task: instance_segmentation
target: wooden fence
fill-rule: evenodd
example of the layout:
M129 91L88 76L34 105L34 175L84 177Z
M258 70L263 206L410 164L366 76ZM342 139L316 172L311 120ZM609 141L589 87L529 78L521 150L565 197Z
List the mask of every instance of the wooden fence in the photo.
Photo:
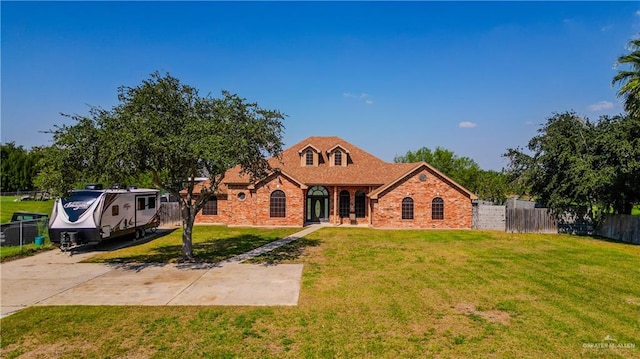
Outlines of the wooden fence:
M622 215L610 215L605 217L605 218L598 228L598 234L605 237L622 241L627 243L640 244L640 216Z
M180 208L180 204L177 202L162 202L158 212L160 219L161 226L182 226L182 218Z
M529 233L558 233L558 225L557 221L548 208L506 208L506 232Z

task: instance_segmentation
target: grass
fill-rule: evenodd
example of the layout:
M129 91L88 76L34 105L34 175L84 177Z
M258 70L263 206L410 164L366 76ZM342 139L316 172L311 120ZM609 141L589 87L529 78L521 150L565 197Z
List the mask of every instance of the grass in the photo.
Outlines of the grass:
M53 249L54 247L47 239L44 244L40 246L33 244L29 244L23 245L21 249L20 246L6 246L0 247L0 262L3 262L17 259L33 255L39 252Z
M294 233L300 230L299 228L278 228L274 229L216 226L195 226L192 237L194 256L200 261L214 263L243 253ZM127 247L119 250L101 253L87 260L89 262L122 263L173 263L182 260L182 229L172 231L153 240L139 245Z
M50 214L52 210L54 201L50 200L46 201L16 201L21 196L0 196L0 223L5 223L10 222L13 213L19 211L33 212ZM51 250L53 247L48 240L48 234L45 234L46 240L44 246L38 246L31 244L23 245L21 249L20 246L4 246L0 247L0 261L7 261L29 256L44 250Z
M11 221L12 214L17 211L21 211L51 214L54 202L53 200L43 201L19 201L20 197L18 196L0 196L0 223L6 223Z
M263 261L305 263L299 305L295 307L153 307L93 306L30 307L1 320L2 334L0 357L96 357L311 358L362 357L379 358L452 357L502 358L539 357L640 357L640 285L638 268L640 247L565 235L516 234L475 231L390 231L363 229L326 228L307 236L307 244L293 243L280 251L281 255L264 256ZM216 227L198 227L196 231L206 238L209 231L226 231ZM618 348L593 348L588 345L601 343L627 346ZM156 256L149 247L147 256ZM616 341L604 341L608 335ZM227 238L239 236L231 233Z

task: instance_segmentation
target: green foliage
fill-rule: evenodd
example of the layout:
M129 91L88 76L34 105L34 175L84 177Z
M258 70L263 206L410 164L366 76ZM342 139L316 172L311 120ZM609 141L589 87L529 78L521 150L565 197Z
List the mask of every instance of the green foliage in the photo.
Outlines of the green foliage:
M270 169L266 157L280 155L282 148L283 114L276 110L268 110L226 91L218 98L200 96L195 88L184 84L170 75L156 72L136 87L121 86L118 90L119 104L109 110L92 107L88 116L72 115L75 125L55 127L52 131L54 144L48 154L48 166L43 168L41 184L56 193L65 193L78 182L127 183L137 180L145 180L181 199L184 228L183 245L184 259L193 260L191 234L195 216L210 197L216 194L226 171L237 165L251 178L264 177ZM207 176L210 180L209 185L200 185L195 193L195 177ZM184 196L179 195L184 190Z
M510 161L509 172L512 179L529 189L531 195L535 196L537 200L557 210L566 210L575 206L584 206L591 209L596 203L607 212L611 210L615 213L630 214L633 203L640 200L640 149L640 122L638 118L629 116L601 117L599 121L594 123L571 112L566 112L553 115L529 142L526 149L531 155L521 148L509 149L505 155Z
M404 155L395 157L393 162L400 163L425 162L431 165L455 181L476 194L481 199L491 201L497 203L502 203L511 189L506 179L506 173L489 170L487 171L480 169L479 165L472 159L467 157L458 157L454 152L437 146L434 152L425 146L415 151L409 151Z
M629 42L630 53L619 57L616 62L616 66L621 65L628 65L629 69L625 70L619 70L617 74L612 81L612 85L619 84L620 86L617 96L624 98L624 107L626 112L631 116L640 117L640 39L634 39Z
M0 191L5 192L10 192L26 190L27 191L34 189L33 178L37 173L38 169L37 164L42 156L42 148L36 147L30 150L26 150L21 146L16 146L14 142L10 142L5 144L0 145L0 164L1 168L0 181Z

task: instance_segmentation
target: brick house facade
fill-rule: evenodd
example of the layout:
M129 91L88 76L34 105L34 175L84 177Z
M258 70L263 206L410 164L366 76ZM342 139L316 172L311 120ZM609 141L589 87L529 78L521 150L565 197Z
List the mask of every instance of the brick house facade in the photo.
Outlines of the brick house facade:
M206 203L205 207L196 217L196 223L213 223L234 225L287 226L303 226L310 223L361 224L383 228L472 228L472 201L476 196L425 162L396 164L385 162L338 137L310 137L283 151L281 158L271 158L269 162L273 170L267 178L252 184L246 176L242 175L238 167L228 170L216 197Z

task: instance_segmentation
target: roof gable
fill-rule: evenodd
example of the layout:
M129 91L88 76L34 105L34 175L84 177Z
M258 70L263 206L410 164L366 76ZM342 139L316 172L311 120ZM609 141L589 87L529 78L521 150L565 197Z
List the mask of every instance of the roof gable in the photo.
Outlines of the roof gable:
M283 151L279 159L274 157L268 160L272 168L278 168L294 180L307 186L318 185L349 185L380 186L393 180L402 173L406 173L415 164L404 164L388 163L380 159L339 137L331 136L313 136L293 145ZM330 166L326 151L335 149L340 148L344 150L349 150L349 165L345 167ZM319 162L317 166L301 166L300 156L303 150L309 148L318 149ZM225 182L237 184L243 183L248 184L249 180L248 175L241 175L239 166L236 166L225 174Z
M426 169L430 172L436 175L453 187L457 189L461 192L466 195L472 200L479 198L475 194L453 180L429 164L423 161L424 162L410 163L415 166L409 171L403 174L392 181L378 188L369 194L369 197L373 199L377 199L385 194L385 192L395 185L404 181L414 173Z

